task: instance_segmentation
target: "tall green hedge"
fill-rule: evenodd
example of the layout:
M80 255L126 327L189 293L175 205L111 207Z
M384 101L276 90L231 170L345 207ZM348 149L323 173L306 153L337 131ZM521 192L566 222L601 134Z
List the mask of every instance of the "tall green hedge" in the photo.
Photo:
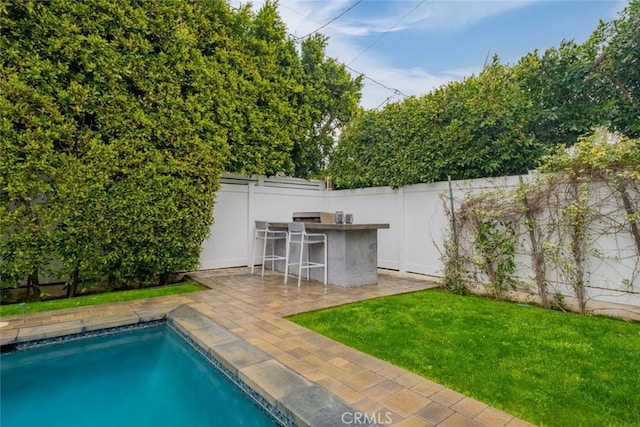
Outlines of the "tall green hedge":
M347 70L324 56L325 40L316 38L305 40L299 48L286 32L274 2L267 2L256 12L248 5L235 9L222 0L59 0L41 1L20 0L0 3L0 234L0 288L8 288L27 282L38 299L41 276L63 277L68 283L69 295L94 282L107 280L112 284L148 283L167 280L168 273L196 268L201 246L210 229L216 188L222 171L251 174L296 174L306 177L322 170L327 153L327 143L317 143L309 129L322 128L322 136L330 135L356 111L362 80L351 77Z
M223 168L258 173L276 173L295 169L289 155L294 142L284 137L288 127L269 140L269 131L280 128L279 123L291 122L293 106L285 105L276 83L286 78L277 56L296 55L295 49L279 50L287 42L282 28L275 28L274 5L268 5L256 15L246 7L235 12L224 1L102 0L53 0L45 2L24 0L0 4L0 284L3 289L27 282L38 299L41 276L65 277L72 296L80 283L84 286L103 279L115 283L145 283L166 279L167 273L196 268L203 239L208 235L219 177ZM282 112L268 121L274 110Z
M344 130L329 167L332 176L339 187L345 188L388 185L395 187L417 183L447 180L448 174L457 179L525 173L528 167L543 153L542 147L525 134L527 122L525 97L512 73L496 61L487 67L480 75L467 78L461 82L453 82L419 98L409 98L402 102L388 105L381 111L365 111Z
M231 14L225 3L179 1L85 1L58 0L47 2L6 2L2 11L0 106L2 110L0 163L2 196L0 223L2 227L0 275L3 287L16 285L26 280L37 288L41 274L62 275L70 281L70 294L78 284L109 278L112 283L125 282L148 283L169 272L192 269L197 265L200 245L208 233L218 180L228 148L224 130L214 118L224 107L223 75L217 50L206 51L202 38L228 21Z
M337 148L330 159L329 171L338 187L393 186L444 180L449 176L455 179L486 177L524 173L537 167L543 155L548 154L559 144L570 146L576 143L579 136L590 132L597 127L604 126L636 139L640 130L640 0L631 0L615 21L601 23L586 42L563 41L558 48L551 48L540 54L536 51L526 55L514 65L503 65L495 58L482 72L458 82L452 82L417 98L411 97L399 103L388 105L380 111L364 111L344 129Z

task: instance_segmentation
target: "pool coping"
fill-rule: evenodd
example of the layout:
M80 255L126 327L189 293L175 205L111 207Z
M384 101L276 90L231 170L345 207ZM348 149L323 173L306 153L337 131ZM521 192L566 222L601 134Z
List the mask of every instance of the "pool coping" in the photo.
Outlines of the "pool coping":
M122 312L96 318L77 319L55 323L10 330L0 330L0 345L4 353L26 344L61 338L69 336L80 337L100 332L148 323L165 323L198 351L256 404L283 426L335 426L335 420L358 411L337 396L301 375L214 321L186 303L176 307L166 307L145 312ZM366 422L358 425L373 426L378 424L371 422Z
M42 336L62 335L67 331L82 325L88 330L116 326L124 315L132 323L142 320L162 319L173 309L185 304L197 310L201 314L263 352L317 386L333 394L357 410L341 418L329 420L326 425L366 425L365 422L402 427L529 427L533 424L421 376L352 348L303 327L289 320L288 316L338 306L368 299L421 291L440 287L440 283L425 277L379 270L378 284L348 288L307 281L300 288L283 284L282 275L275 272L265 272L265 276L250 274L250 267L220 269L189 273L191 279L206 286L207 290L191 293L29 314L23 314L0 317L9 325L0 326L0 344Z

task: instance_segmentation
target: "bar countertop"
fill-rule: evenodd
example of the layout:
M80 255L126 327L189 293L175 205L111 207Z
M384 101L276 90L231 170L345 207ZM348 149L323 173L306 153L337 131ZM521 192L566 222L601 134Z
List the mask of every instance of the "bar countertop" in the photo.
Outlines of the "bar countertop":
M306 228L312 230L337 230L341 231L358 230L385 229L389 229L389 223L364 223L346 224L326 223L304 222ZM276 228L288 228L288 222L268 222L269 226Z

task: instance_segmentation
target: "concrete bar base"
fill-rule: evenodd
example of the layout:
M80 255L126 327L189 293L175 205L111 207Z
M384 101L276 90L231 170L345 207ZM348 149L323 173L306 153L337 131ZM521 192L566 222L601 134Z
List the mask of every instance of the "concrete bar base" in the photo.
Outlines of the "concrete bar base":
M328 253L328 283L344 287L349 287L373 284L377 284L377 229L389 228L389 224L333 224L305 223L307 233L323 233L327 235ZM310 245L309 261L322 262L323 255L321 244ZM319 281L323 281L323 268L315 268L310 270L310 279ZM271 229L286 229L287 223L269 223ZM297 261L299 257L299 252L294 245L290 258ZM284 253L284 243L275 248L278 253ZM284 272L284 263L276 263L276 269ZM297 267L294 265L290 274L297 275Z

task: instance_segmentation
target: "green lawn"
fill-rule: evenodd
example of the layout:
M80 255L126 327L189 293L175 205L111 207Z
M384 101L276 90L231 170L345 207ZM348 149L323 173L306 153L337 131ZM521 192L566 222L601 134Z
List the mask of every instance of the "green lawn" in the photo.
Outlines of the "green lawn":
M17 314L31 313L69 308L111 303L178 294L199 291L204 289L202 286L192 282L185 282L177 284L166 286L132 290L102 293L93 295L82 296L71 298L60 299L22 304L0 305L0 316L7 316Z
M357 349L411 371L535 424L553 426L640 426L640 324L602 317L592 317L547 310L537 307L501 302L479 297L452 295L439 290L421 292L372 300L292 317L292 321Z

